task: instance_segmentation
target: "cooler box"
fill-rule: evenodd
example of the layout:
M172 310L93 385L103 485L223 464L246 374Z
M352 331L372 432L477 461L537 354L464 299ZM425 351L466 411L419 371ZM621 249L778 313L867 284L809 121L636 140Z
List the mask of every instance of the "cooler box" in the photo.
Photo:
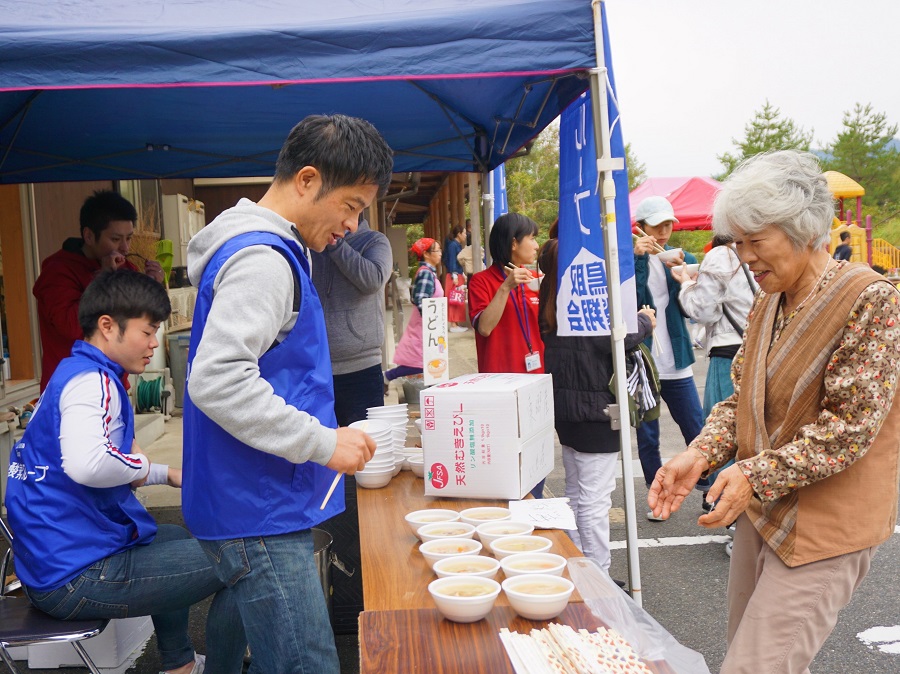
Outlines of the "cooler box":
M552 379L550 374L514 374L484 373L462 376L420 392L420 406L422 421L422 442L425 465L425 494L432 496L474 498L520 499L552 471L554 463L554 413Z
M123 671L132 665L128 658L139 648L138 656L153 633L153 625L150 616L128 618L111 620L106 628L100 635L80 642L98 667L115 671ZM36 645L13 649L13 659L23 660L27 659L29 669L41 669L67 667L84 667L84 663L69 643Z

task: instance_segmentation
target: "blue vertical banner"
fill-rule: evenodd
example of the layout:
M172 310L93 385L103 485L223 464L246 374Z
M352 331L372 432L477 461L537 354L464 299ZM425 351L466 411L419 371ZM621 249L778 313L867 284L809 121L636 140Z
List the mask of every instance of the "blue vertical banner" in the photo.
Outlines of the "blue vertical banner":
M505 164L502 164L491 172L491 184L493 200L493 217L492 222L502 215L509 213L506 185L506 181Z
M610 333L610 325L606 257L601 226L601 206L590 92L586 92L562 113L560 125L560 183L558 284L557 311L558 334L572 336L605 335ZM627 171L613 171L616 193L615 204L621 292L624 320L629 332L637 331L637 308L633 250L631 231ZM609 80L610 140L612 157L624 157L624 147L616 102L608 38L604 13L604 48Z

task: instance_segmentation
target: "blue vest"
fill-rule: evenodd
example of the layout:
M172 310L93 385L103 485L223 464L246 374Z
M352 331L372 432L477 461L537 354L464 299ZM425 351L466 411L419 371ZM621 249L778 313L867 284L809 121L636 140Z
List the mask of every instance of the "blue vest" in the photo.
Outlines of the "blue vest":
M120 378L123 370L97 348L82 341L76 341L71 356L61 361L42 396L21 440L15 446L11 456L6 502L11 527L13 531L17 574L27 588L40 592L54 590L76 577L95 562L134 546L151 542L157 530L155 521L137 500L128 484L105 488L89 487L75 482L63 472L59 437L61 417L59 405L63 389L72 378L85 371L98 370L107 374L118 390L125 426L123 446L118 449L124 454L130 453L134 432L133 414L127 394ZM98 389L98 400L104 394Z
M298 464L240 442L210 419L192 402L186 386L184 401L184 452L182 505L185 521L196 538L215 540L290 533L307 529L344 511L343 481L323 511L320 507L336 473L314 462ZM299 313L294 327L284 340L273 347L259 359L260 374L287 403L315 417L325 426L336 429L332 374L322 307L311 280L308 263L298 244L269 233L253 232L237 236L224 244L209 261L203 273L194 310L187 366L189 380L196 349L202 338L213 299L213 288L218 272L230 257L243 248L256 245L269 246L281 252L290 263L298 283L300 298Z

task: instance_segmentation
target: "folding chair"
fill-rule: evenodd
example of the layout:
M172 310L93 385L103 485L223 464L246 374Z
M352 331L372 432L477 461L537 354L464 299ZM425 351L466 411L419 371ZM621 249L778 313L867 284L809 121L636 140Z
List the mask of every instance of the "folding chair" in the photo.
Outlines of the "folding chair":
M8 651L12 647L69 642L73 647L92 674L100 674L100 670L95 665L80 642L100 634L108 624L108 620L81 620L65 621L56 619L33 607L26 598L8 596L7 592L17 584L6 584L7 573L12 559L12 534L4 521L0 518L0 530L9 546L0 565L0 658L12 674L19 674Z

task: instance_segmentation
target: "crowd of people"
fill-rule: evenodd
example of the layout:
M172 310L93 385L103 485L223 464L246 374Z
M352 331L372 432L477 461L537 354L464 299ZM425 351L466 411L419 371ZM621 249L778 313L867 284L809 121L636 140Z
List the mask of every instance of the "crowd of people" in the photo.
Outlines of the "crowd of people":
M382 372L384 294L393 261L387 237L370 229L362 214L391 181L391 150L371 124L338 115L307 117L291 131L278 157L275 179L259 203L243 199L194 236L188 249L188 275L197 288L185 393L183 470L151 462L136 443L125 377L144 372L157 345L157 331L171 310L158 265L147 263L142 274L127 259L136 213L123 197L103 191L85 201L80 236L46 261L35 289L45 343L43 394L12 460L6 500L20 579L33 604L60 619L152 616L162 664L168 674L240 673L248 643L253 653L252 672L340 671L316 568L310 529L350 508L342 488L325 498L336 475L351 476L371 458L376 445L367 434L348 427L382 402L389 381L422 373L422 301L448 296L451 331L473 329L479 372L552 374L556 431L562 448L566 493L577 523L572 542L607 571L610 566L609 518L621 433L610 424L614 345L610 336L561 337L557 327L558 231L539 247L537 222L517 213L502 214L489 230L490 266L475 274L464 268L468 231L458 224L444 242L420 237L409 250L419 261L411 294L413 310L392 359L396 367ZM668 200L652 196L637 206L634 246L637 328L623 339L629 364L656 373L659 394L680 429L687 450L663 464L658 422L649 415L636 428L651 521L664 522L695 488L704 494L700 527L732 527L726 657L721 672L806 671L896 523L900 409L892 406L900 365L900 293L878 273L827 248L833 217L833 202L815 157L797 151L762 154L743 163L725 182L715 204L712 246L697 269L692 255L668 245L677 218ZM132 491L147 483L181 488L185 527L157 525ZM196 654L187 633L187 609L214 594L207 618L208 657ZM693 378L694 349L687 320L703 325L708 369L702 402ZM542 497L543 480L531 492Z

